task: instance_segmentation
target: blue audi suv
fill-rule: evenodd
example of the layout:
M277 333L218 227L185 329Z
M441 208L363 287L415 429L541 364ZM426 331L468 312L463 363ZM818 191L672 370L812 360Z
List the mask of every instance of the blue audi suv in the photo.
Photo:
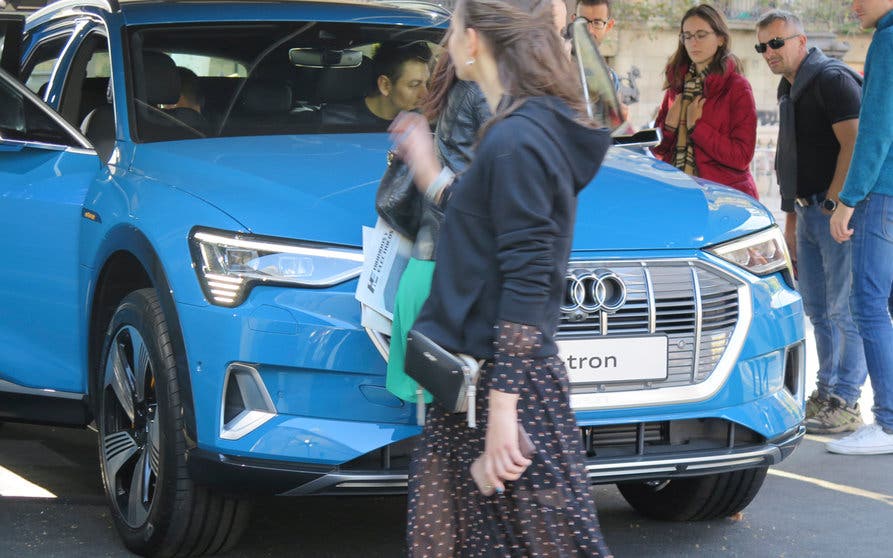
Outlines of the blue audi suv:
M127 548L144 556L204 555L230 549L245 528L253 495L390 494L406 491L408 450L419 430L414 409L384 389L388 338L363 326L355 291L363 264L361 228L375 223L374 196L390 144L385 130L326 117L327 110L362 100L372 75L371 57L380 44L425 42L437 53L450 14L420 2L60 0L27 15L0 11L0 212L5 220L0 284L0 420L96 427L102 479L114 524ZM756 201L731 189L694 179L634 148L615 146L592 184L581 193L559 334L591 483L617 483L625 499L644 515L673 520L710 519L735 514L754 499L770 466L789 456L803 436L804 319L783 237L770 214ZM184 68L195 74L202 101L195 109L179 106Z

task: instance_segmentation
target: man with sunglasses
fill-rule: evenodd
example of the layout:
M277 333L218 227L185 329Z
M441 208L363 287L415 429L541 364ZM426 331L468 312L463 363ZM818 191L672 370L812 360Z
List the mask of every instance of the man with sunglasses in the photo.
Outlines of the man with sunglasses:
M773 9L758 21L756 48L774 74L782 76L778 89L780 119L776 158L776 171L782 195L782 209L786 212L785 237L798 271L799 286L805 310L813 325L819 364L817 388L807 400L807 429L810 433L823 434L854 431L863 425L858 402L867 371L862 341L850 311L849 298L852 286L852 247L834 242L829 229L830 216L837 205L852 155L858 129L862 78L841 62L827 57L817 48L807 48L807 40L800 18L789 12Z

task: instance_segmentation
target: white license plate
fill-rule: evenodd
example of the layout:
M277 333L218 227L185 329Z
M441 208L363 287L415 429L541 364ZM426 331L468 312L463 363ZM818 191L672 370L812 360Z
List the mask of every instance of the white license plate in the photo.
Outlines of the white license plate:
M558 341L559 354L566 366L571 384L663 380L667 378L667 366L668 340L666 336L650 336L646 337L595 338L566 340Z

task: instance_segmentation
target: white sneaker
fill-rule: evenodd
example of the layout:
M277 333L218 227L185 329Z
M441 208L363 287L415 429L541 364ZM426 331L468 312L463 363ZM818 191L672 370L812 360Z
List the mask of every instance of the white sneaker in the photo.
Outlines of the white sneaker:
M827 442L826 447L827 451L838 454L855 455L893 454L893 434L887 434L880 425L875 423L863 426L850 435L835 441Z

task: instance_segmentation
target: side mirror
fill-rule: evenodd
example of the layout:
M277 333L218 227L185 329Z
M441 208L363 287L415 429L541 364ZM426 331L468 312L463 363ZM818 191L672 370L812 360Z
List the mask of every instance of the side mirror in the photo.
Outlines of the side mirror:
M306 68L354 68L360 66L363 60L363 55L361 51L353 50L342 50L307 48L291 48L288 53L290 62L295 66Z
M613 136L613 144L625 147L651 147L660 144L662 137L660 130L656 128L647 128L638 131L630 135Z

